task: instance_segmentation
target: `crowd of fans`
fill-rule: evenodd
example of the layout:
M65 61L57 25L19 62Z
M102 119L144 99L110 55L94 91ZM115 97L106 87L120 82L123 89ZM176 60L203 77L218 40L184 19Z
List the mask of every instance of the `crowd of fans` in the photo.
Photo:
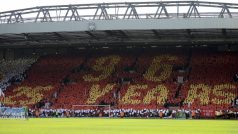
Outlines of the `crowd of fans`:
M2 62L0 67L2 78L0 85L4 90L5 88L2 83L21 82L21 84L10 86L6 92L5 104L12 106L28 106L32 109L29 114L35 117L90 117L109 116L109 110L102 109L74 110L71 109L72 105L92 105L103 104L115 106L110 112L110 117L141 117L145 118L149 117L172 118L191 118L189 117L199 118L205 116L215 116L215 110L218 115L225 115L219 113L228 113L231 111L237 115L232 104L238 93L237 89L238 85L233 80L234 75L237 74L237 54L231 53L196 50L190 53L184 50L148 50L141 51L133 50L129 53L121 52L93 52L83 55L54 55L41 57L26 73L25 70L36 61L32 59L27 60L21 59L18 61L6 63ZM169 110L170 106L177 107L175 110ZM41 110L32 110L37 107ZM203 114L208 112L209 115Z
M73 68L79 64L81 64L82 60L81 57L75 57L55 55L49 55L51 56L46 56L42 57L33 65L31 67L26 73L27 74L27 78L19 84L15 84L9 87L4 93L5 93L5 97L3 103L7 105L8 106L23 106L34 107L39 102L43 99L51 99L51 98L55 92L59 91L61 86L61 83L65 77L69 73L73 70Z
M83 109L79 110L65 109L36 109L38 110L33 109L29 109L29 117L34 117L55 118L59 118L80 117L105 117L122 118L126 117L127 118L160 118L173 119L171 118L180 119L187 119L189 118L198 119L207 117L203 114L208 114L199 109L195 110L177 109L172 110L170 109L143 109L139 110L131 109L110 109L112 110L101 108L97 108L95 109ZM237 119L238 117L238 111L226 110L222 110L224 111L216 111L215 113L211 113L215 115L210 117L212 118L232 118Z
M25 71L34 63L36 62L36 59L30 58L32 59L25 59L7 60L1 60L0 63L0 88L3 92L10 84L14 82L19 82L23 81L26 77Z
M84 109L80 110L60 109L42 109L36 110L30 109L29 111L29 115L35 117L110 117L116 117L120 118L127 117L136 117L147 118L151 117L168 118L189 118L191 113L191 117L192 115L192 111L181 109L183 110L179 110L159 109L144 109L140 110L130 109L115 109L109 110L108 107L105 111L103 108L97 108L95 109ZM197 118L200 116L200 110L194 110L195 114L193 116Z

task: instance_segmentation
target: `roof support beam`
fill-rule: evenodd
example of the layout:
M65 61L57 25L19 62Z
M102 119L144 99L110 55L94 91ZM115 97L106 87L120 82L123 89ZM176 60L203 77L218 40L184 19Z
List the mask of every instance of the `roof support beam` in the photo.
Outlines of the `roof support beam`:
M126 19L126 16L128 20L129 19L132 17L130 16L134 17L135 19L139 19L139 16L134 5L130 4L129 4L123 17L123 19ZM134 16L132 16L132 15L133 15Z
M21 13L12 12L8 20L8 24L13 23L24 23L24 21L22 17ZM14 17L14 18L13 19L13 17Z
M52 20L49 10L49 9L40 8L40 10L39 10L35 19L35 23L36 22L39 20L37 19L41 19L41 22L51 22ZM40 17L41 12L43 15L43 17Z
M67 11L64 17L64 20L62 21L66 21L68 17L70 17L69 20L72 21L74 17L75 22L76 21L77 21L81 19L78 12L77 8L75 7L70 6ZM68 16L68 15L71 10L72 15L70 16Z
M154 19L165 18L167 19L184 18L238 18L238 4L234 3L209 2L199 1L165 1L155 2L134 2L106 3L84 4L66 5L62 5L44 6L21 9L3 12L0 12L0 24L23 23L49 22L79 21L83 21L106 20L112 20L135 19ZM215 9L210 11L210 8ZM183 9L186 9L185 14ZM203 9L203 12L198 10ZM182 11L178 10L182 8Z
M106 9L106 6L104 5L99 4L93 17L93 19L94 21L97 17L100 21L100 19L104 19L108 20L109 18L109 16ZM100 11L102 12L100 12L98 16L98 13Z
M232 15L228 7L226 7L228 6L224 4L224 6L222 8L220 13L218 17L220 18L224 18L224 15L225 11L226 11L230 19L231 17L232 19Z
M200 19L200 13L198 11L197 6L199 5L195 4L197 3L191 2L191 4L185 17L188 18L190 18L193 14L193 17L196 17L194 18L199 17Z
M162 13L164 10L165 17L168 18L169 18L169 15L166 8L164 4L160 3L162 4L159 4L159 5L154 16L154 18L161 18Z

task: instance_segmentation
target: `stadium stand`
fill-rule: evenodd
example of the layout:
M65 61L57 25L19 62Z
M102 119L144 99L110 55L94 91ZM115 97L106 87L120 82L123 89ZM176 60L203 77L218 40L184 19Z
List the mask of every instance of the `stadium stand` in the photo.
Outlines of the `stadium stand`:
M41 57L26 73L27 78L19 84L12 84L5 92L6 96L3 103L8 106L19 106L26 105L32 108L45 108L41 111L45 113L57 112L57 109L63 109L58 113L65 113L69 110L72 110L72 105L112 105L113 116L120 116L122 111L127 117L136 116L136 113L143 117L160 117L160 111L172 116L174 112L183 109L194 115L194 111L203 113L200 116L215 117L215 111L224 111L229 110L238 111L233 107L233 103L238 94L237 88L238 84L233 81L233 76L238 72L237 53L229 52L219 52L206 49L183 49L175 48L173 49L144 49L120 51L112 50L99 50L91 51L82 55L50 55ZM88 106L77 108L75 112L70 112L79 116L90 116L78 113L93 113L97 112L97 108ZM103 114L109 114L106 109ZM166 111L172 109L172 112Z
M191 103L191 109L198 109L226 110L231 108L233 104L234 99L237 95L237 83L233 81L232 77L237 71L237 53L229 52L213 52L206 50L197 50L193 52L191 60L191 67L192 69L190 74L188 83L185 83L182 89L183 98L186 98L184 103L187 108L187 103Z
M6 89L5 95L4 104L11 106L20 106L25 105L31 107L39 102L43 99L47 99L51 98L52 95L59 90L60 85L62 81L73 68L75 66L76 66L82 62L81 58L76 58L60 56L56 55L57 56L48 56L40 58L26 73L27 79L20 83L21 84L17 84L10 86L7 91Z

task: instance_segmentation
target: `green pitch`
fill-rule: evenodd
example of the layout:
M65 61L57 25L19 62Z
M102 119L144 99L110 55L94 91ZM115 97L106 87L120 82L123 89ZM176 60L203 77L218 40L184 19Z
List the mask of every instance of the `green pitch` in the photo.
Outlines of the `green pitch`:
M152 119L92 119L88 118L82 119L73 118L65 119L58 119L52 118L50 119L40 119L18 120L4 119L0 119L0 134L238 134L238 121L230 120L174 120Z

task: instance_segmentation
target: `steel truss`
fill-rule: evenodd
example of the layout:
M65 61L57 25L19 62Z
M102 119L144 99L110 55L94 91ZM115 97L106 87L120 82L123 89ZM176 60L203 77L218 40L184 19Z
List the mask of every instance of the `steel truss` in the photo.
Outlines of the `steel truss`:
M163 2L141 2L119 3L110 3L88 4L67 5L47 6L43 6L10 11L2 12L0 14L0 24L22 23L26 23L31 22L31 23L42 22L49 22L72 21L97 20L127 19L160 19L183 18L215 18L213 17L222 18L238 18L238 4L230 3L207 2L201 1L165 1ZM206 12L203 11L207 8ZM204 10L198 10L202 8ZM210 11L211 8L214 11Z

